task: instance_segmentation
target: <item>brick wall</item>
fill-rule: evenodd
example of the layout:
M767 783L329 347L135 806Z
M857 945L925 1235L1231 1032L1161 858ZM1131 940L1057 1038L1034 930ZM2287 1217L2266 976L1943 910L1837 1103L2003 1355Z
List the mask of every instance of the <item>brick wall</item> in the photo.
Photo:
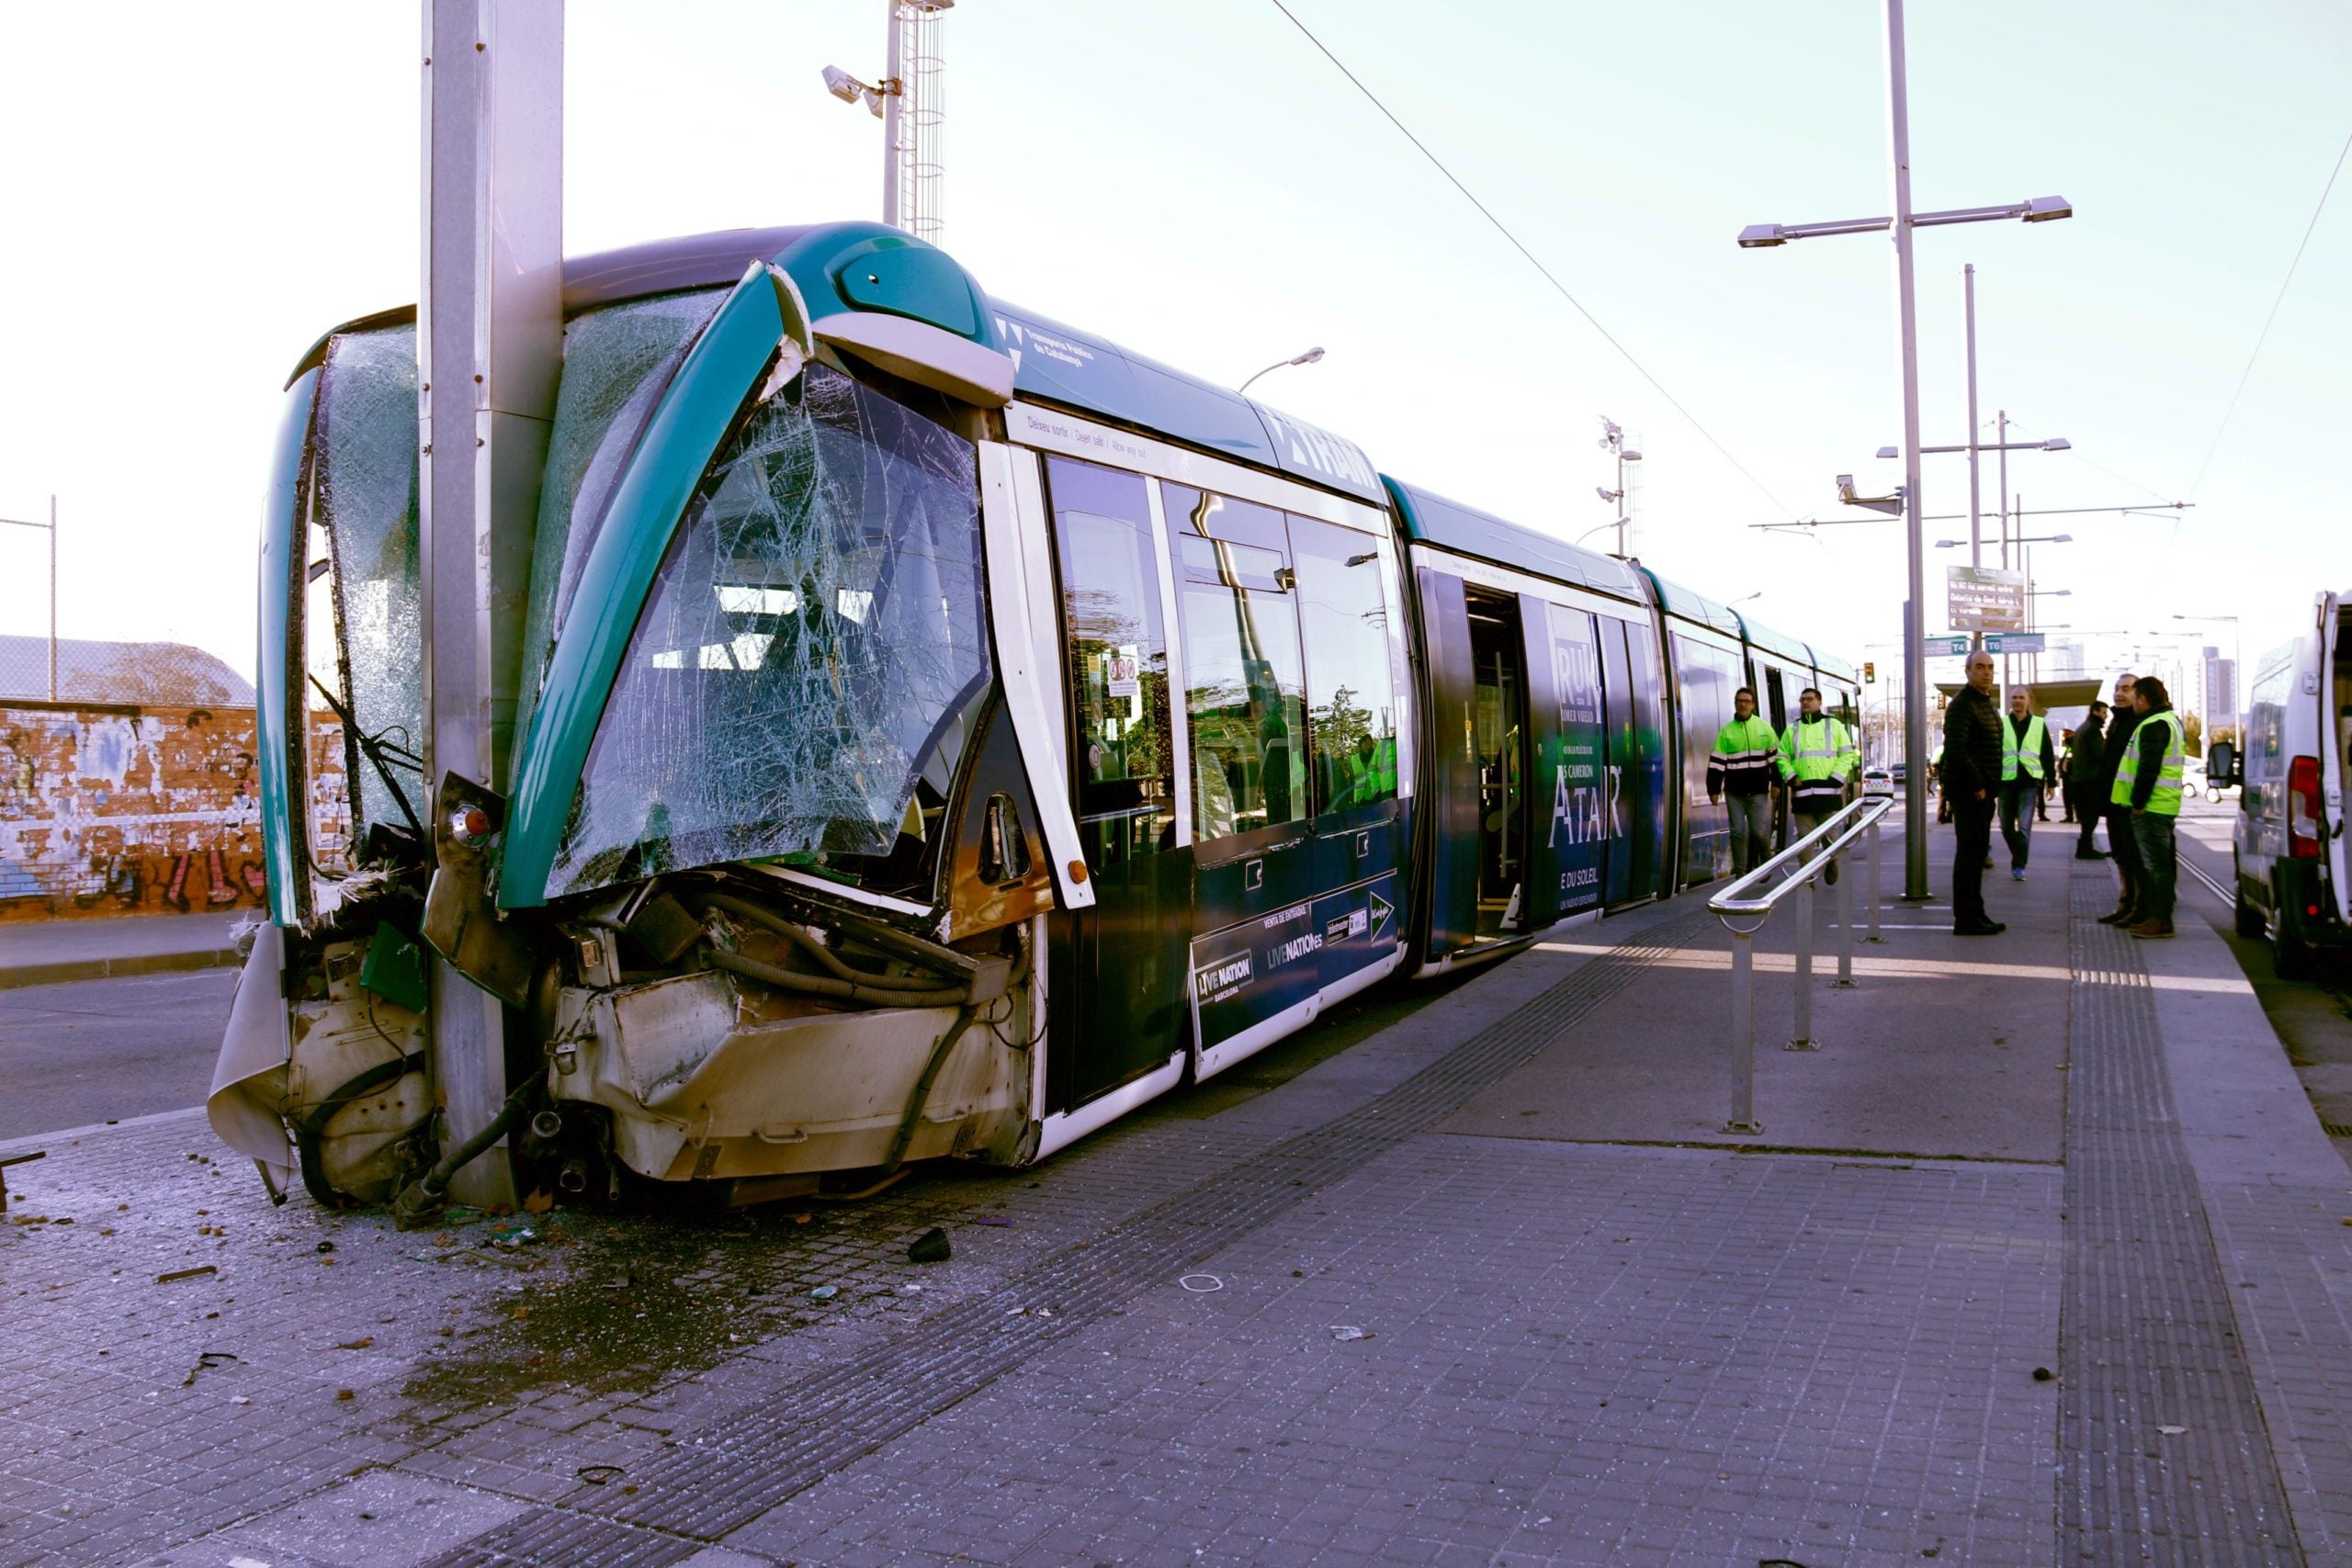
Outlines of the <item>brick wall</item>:
M266 905L254 711L251 707L0 704L0 921L262 908ZM313 714L311 738L312 842L325 870L341 871L349 819L341 728L331 714Z

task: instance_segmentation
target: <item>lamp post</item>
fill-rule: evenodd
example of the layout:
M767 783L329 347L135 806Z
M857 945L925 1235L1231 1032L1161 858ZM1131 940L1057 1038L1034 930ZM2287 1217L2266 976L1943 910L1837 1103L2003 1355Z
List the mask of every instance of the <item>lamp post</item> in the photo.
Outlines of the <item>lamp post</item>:
M935 96L913 105L916 136L910 140L905 133L910 85L920 92L936 94L929 74L910 79L907 36L911 29L927 33L929 21L955 6L955 0L887 0L886 77L879 83L867 83L829 64L821 73L829 93L854 106L862 100L871 114L884 121L883 222L935 239L936 204L926 213L921 189L936 184L935 146L928 156L920 143L936 134L937 111ZM911 200L903 185L910 151L914 156L917 190ZM916 63L935 74L937 60L926 57ZM919 55L923 55L922 39L917 39Z
M52 703L58 700L58 648L56 595L57 592L56 515L56 497L50 497L50 514L47 523L10 518L0 518L0 524L46 530L48 536L48 643L47 697Z
M1320 346L1314 346L1300 354L1276 362L1249 376L1237 390L1245 394L1250 386L1261 377L1274 370L1287 367L1318 363L1325 357L1326 350Z
M1627 446L1624 431L1610 417L1603 415L1600 418L1605 433L1598 443L1600 449L1611 453L1615 460L1616 489L1612 490L1596 488L1597 496L1618 510L1619 514L1612 525L1618 529L1616 556L1622 559L1628 558L1632 507L1625 502L1628 493L1624 470L1625 463L1643 461L1643 453Z
M1897 350L1903 394L1904 510L1906 523L1907 596L1915 619L1924 620L1924 542L1920 525L1919 406L1913 231L1917 228L2003 220L2040 222L2072 217L2071 203L2054 196L2000 206L1915 214L1912 209L1904 0L1884 0L1893 214L1887 217L1799 225L1758 224L1744 229L1737 240L1742 248L1777 247L1793 239L1892 231L1895 261ZM1905 660L1905 900L1919 901L1928 897L1926 792L1925 661Z

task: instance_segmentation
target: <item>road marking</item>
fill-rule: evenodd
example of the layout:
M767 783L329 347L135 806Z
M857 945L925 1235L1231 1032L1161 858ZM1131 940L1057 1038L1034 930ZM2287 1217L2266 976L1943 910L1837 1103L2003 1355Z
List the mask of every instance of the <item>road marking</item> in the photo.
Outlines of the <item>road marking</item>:
M198 1106L120 1119L115 1122L93 1124L40 1134L21 1135L0 1140L0 1150L37 1145L52 1145L90 1135L199 1117L206 1113L206 1107Z

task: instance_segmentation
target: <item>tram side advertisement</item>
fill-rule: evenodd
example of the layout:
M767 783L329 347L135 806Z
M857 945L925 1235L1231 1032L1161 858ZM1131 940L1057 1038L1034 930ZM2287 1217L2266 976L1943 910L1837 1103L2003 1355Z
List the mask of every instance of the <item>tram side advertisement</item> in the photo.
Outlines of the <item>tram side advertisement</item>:
M1389 953L1400 938L1394 872L1195 938L1192 944L1192 971L1202 1046L1210 1048L1293 1007Z
M1558 874L1558 913L1564 917L1601 906L1608 841L1626 837L1618 769L1607 764L1600 664L1591 614L1554 604L1548 608L1558 718L1554 795L1547 837Z

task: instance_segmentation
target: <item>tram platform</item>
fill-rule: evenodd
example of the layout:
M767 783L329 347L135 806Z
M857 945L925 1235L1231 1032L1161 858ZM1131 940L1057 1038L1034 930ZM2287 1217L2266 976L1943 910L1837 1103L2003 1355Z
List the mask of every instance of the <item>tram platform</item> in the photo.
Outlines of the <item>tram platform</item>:
M1334 1055L1304 1041L1162 1103L1030 1172L931 1174L857 1208L683 1219L572 1213L404 1235L378 1217L268 1206L256 1183L187 1123L105 1130L11 1171L17 1204L0 1235L0 1562L907 1562L2058 1563L2346 1562L2352 1551L2352 1184L2232 956L2191 918L2173 942L2135 942L2096 923L2112 884L2048 824L2027 882L1988 884L2002 938L1954 939L1944 910L1885 901L1883 942L1858 949L1856 988L1816 993L1819 1052L1789 1052L1791 914L1762 939L1755 1134L1729 1134L1728 942L1694 898L1581 929L1497 966ZM935 1224L955 1242L949 1263L909 1263L907 1240ZM1822 902L1815 951L1834 954L1834 900Z

